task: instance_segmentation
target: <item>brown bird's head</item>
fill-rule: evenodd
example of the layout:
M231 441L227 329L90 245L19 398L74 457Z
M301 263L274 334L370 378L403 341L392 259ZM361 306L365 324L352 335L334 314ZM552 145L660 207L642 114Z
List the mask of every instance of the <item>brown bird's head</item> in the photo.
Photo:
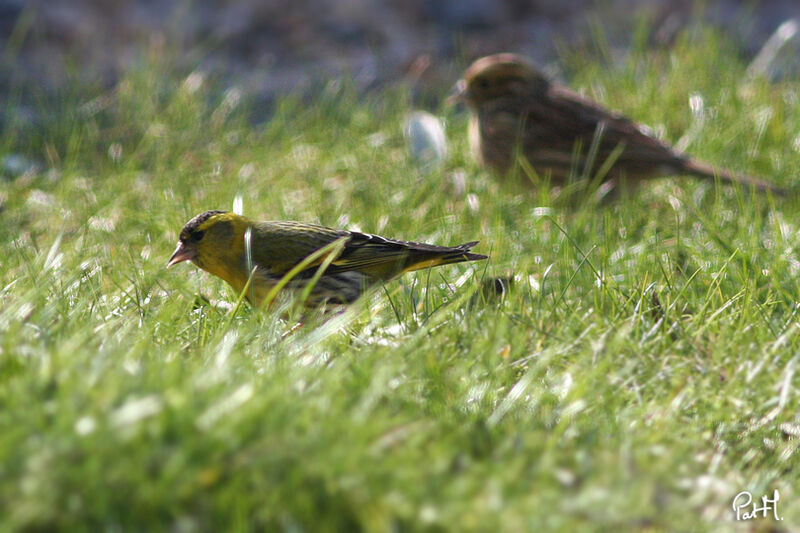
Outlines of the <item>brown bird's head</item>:
M512 53L502 53L484 57L477 60L466 70L463 78L458 81L448 102L462 101L475 110L483 104L499 98L522 96L533 96L548 89L549 83L545 76L538 71L529 60L523 57Z

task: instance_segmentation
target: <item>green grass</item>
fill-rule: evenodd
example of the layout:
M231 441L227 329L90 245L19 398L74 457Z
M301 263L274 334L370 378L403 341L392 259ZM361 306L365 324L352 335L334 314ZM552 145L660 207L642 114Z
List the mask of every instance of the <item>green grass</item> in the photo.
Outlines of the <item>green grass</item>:
M0 152L26 154L45 163L44 172L0 181L0 294L0 530L53 531L525 531L697 531L734 529L730 502L741 489L759 496L780 490L780 525L761 518L752 527L800 525L798 378L798 203L685 179L658 181L608 205L563 208L545 193L534 194L518 183L498 183L468 158L464 114L447 114L451 154L443 170L424 175L409 160L400 126L409 102L400 88L358 97L347 85L332 84L311 98L285 98L265 125L249 124L250 109L205 84L198 88L155 59L130 72L113 91L77 91L46 109L49 120L36 130L7 128L0 139ZM261 219L295 219L445 244L481 239L476 251L492 255L488 264L457 265L408 275L335 317L312 316L295 332L284 308L258 312L244 306L235 313L218 303L237 299L228 286L188 265L164 269L183 223L201 210L230 207L241 194L246 215ZM571 84L652 126L673 143L689 131L688 150L710 162L761 175L786 186L797 181L800 83L744 80L745 65L714 35L687 37L670 50L631 53L620 65L570 59L567 71ZM518 282L502 304L475 297L483 278L514 273ZM691 95L702 97L704 122L696 125L688 103ZM451 185L453 172L464 172L467 190L461 194Z

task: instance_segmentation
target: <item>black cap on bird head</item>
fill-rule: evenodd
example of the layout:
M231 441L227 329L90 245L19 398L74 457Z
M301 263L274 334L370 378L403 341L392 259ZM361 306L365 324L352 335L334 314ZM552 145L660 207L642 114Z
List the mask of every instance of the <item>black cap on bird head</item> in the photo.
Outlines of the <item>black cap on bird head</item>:
M186 261L190 261L196 258L196 243L200 241L204 235L204 231L200 229L204 222L213 216L226 213L226 211L218 210L210 210L197 215L187 222L181 231L178 245L168 262L167 267Z
M210 210L197 215L187 222L180 234L180 240L186 240L190 238L206 220L215 215L227 213L226 211L218 210Z

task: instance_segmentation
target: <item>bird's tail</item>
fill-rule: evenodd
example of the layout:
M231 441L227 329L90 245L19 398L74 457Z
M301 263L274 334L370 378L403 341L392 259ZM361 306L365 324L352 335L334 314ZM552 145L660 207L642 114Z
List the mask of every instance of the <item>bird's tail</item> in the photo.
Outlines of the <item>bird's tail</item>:
M745 188L753 188L762 193L770 193L776 196L788 196L792 191L792 189L777 186L766 181L760 178L743 174L735 174L725 169L711 166L711 165L695 160L686 160L682 166L681 171L700 178L714 180L718 179L722 182L730 184L736 184Z
M403 271L406 272L437 266L468 261L473 261L487 259L488 256L469 252L471 248L478 244L479 241L473 241L453 247L436 247L440 250L412 250L407 263Z

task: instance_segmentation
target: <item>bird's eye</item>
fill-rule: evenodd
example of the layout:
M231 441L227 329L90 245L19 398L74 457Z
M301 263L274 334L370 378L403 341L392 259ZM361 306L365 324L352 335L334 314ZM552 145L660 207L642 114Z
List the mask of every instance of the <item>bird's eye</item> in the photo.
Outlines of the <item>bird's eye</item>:
M490 84L488 80L484 78L479 78L477 81L478 87L481 89L486 89L488 88Z
M191 239L195 242L199 242L203 237L205 232L203 231L196 231L191 235Z

